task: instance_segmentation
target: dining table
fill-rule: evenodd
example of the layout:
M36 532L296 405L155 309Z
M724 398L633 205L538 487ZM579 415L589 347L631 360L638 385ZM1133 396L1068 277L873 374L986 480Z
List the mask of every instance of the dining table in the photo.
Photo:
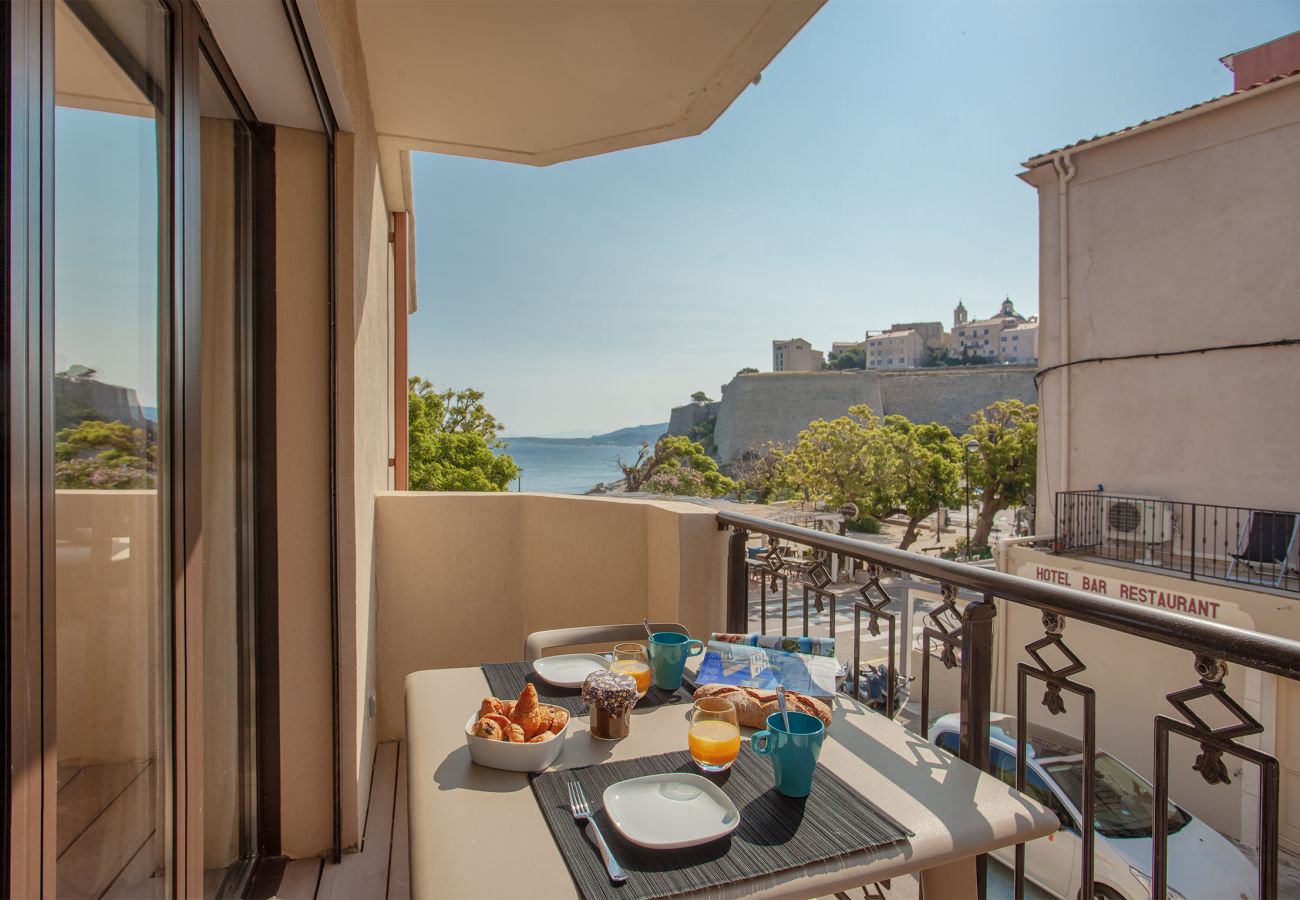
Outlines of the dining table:
M1061 827L1055 813L991 775L978 770L845 694L829 701L833 714L819 762L911 832L906 840L882 851L860 852L734 882L707 890L708 897L819 897L916 872L925 900L976 898L977 857L1000 848L1053 834ZM581 897L531 788L529 774L482 767L471 761L465 734L466 720L490 691L481 668L418 670L405 678L405 696L409 768L408 789L411 890L416 898ZM572 718L563 750L553 769L573 768L685 750L691 704L680 703L633 710L629 737L614 742L591 737L585 715Z

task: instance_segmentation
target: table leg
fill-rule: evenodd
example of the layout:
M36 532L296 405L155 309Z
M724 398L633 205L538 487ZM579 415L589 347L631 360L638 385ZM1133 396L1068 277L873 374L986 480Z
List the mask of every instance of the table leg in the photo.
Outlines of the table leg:
M920 871L920 895L923 900L972 900L978 896L975 859L973 857Z

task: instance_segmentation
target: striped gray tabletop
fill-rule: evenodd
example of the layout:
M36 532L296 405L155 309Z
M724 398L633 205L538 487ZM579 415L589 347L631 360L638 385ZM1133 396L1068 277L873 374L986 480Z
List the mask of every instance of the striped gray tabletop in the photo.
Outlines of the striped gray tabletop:
M812 794L802 801L784 797L774 790L772 765L745 747L729 772L713 778L741 811L741 824L729 837L697 847L666 851L641 849L622 838L603 811L603 791L613 783L634 777L672 772L697 772L685 751L538 774L530 784L579 892L585 897L633 900L670 896L739 882L862 851L874 851L883 857L901 852L897 845L912 833L822 765L816 769ZM566 782L579 782L615 855L630 876L626 884L611 885L598 852L570 811Z
M493 696L506 700L516 698L526 683L534 684L541 702L563 707L573 715L587 715L586 705L581 701L579 689L563 688L549 684L534 673L530 663L519 661L502 663L485 663L480 666ZM638 710L668 703L685 703L689 705L692 701L692 692L685 680L682 688L675 692L665 691L653 686L637 705Z

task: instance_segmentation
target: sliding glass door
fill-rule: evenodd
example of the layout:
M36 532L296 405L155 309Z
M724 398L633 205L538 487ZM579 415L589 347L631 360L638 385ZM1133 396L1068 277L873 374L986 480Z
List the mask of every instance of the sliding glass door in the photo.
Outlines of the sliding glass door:
M44 742L53 759L43 797L53 836L42 848L47 892L62 897L235 896L246 887L256 853L257 772L254 599L251 277L251 116L193 5L169 0L57 0L41 9L53 17L52 165L42 176L50 186L53 233L43 250L52 264L50 353L41 359L53 411L42 423L53 529L42 545L46 568L44 653L54 664L42 712L54 722Z
M54 495L53 607L56 678L54 706L57 758L57 895L61 897L164 897L171 879L174 761L171 516L174 421L170 343L172 324L172 17L155 0L131 0L102 4L60 0L55 4L53 461Z

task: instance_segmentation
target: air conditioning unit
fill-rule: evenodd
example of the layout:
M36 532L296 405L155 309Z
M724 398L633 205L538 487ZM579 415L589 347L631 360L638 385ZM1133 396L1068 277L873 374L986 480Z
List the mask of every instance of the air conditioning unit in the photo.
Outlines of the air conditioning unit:
M1172 538L1171 510L1169 504L1159 498L1124 498L1103 496L1101 509L1103 531L1106 540L1112 542L1128 542L1144 544L1163 544Z

